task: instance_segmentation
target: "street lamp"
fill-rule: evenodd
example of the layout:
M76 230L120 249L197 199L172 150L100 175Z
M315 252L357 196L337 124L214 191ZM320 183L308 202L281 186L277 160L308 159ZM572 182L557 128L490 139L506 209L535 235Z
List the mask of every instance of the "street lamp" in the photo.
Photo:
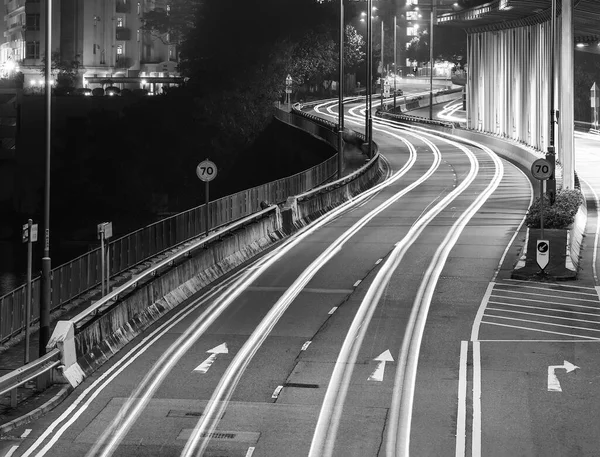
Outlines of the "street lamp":
M340 0L340 8L339 53L339 86L338 90L339 94L338 111L338 179L342 179L343 165L343 138L344 122L343 99L344 77L344 65L343 61L344 57L344 7L343 0Z

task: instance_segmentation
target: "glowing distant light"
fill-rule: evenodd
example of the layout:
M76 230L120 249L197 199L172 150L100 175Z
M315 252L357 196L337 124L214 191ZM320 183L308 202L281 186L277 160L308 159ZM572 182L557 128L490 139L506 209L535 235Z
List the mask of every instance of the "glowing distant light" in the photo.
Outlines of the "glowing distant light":
M141 84L145 85L147 82L145 79L142 79L141 82Z
M31 80L30 83L31 85L35 86L36 85L36 81L35 80Z
M583 43L577 43L576 46L580 48L587 46Z
M361 12L361 16L366 16L366 12L362 11L364 12Z

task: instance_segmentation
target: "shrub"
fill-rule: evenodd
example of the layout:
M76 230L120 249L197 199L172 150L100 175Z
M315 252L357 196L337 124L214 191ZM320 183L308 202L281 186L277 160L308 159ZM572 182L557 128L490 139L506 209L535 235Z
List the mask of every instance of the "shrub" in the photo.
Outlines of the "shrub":
M579 207L585 201L579 189L571 190L562 189L557 193L554 205L550 205L549 200L544 196L544 228L553 229L563 229L572 224ZM526 223L529 228L540 228L540 198L538 197L531 206L528 211L526 218Z

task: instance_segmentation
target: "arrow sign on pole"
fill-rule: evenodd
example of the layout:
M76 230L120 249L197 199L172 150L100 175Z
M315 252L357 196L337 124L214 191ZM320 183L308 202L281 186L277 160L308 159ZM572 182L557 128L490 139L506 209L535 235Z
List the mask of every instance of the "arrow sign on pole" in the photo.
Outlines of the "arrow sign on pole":
M377 367L372 374L368 378L369 381L383 381L384 374L385 368L385 362L393 362L394 360L389 350L389 349L382 353L377 357L373 360L380 362Z
M205 352L210 353L210 356L205 360L197 367L193 371L202 373L206 373L216 359L218 354L224 354L228 353L228 349L226 343L221 344Z
M565 360L563 365L556 365L548 367L548 391L562 392L561 386L555 373L555 369L565 369L567 373L571 372L581 367L576 366Z

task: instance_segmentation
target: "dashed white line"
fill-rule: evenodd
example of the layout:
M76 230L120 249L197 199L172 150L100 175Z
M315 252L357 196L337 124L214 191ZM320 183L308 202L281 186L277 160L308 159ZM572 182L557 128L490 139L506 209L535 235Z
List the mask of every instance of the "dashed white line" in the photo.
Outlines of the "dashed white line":
M334 307L330 310L328 314L330 315L334 313L336 311L338 307L336 307L338 306Z
M301 351L305 351L309 346L311 343L311 341L306 341L303 345L301 349Z
M377 265L382 262L383 259L381 258L379 259L374 263Z
M25 438L31 433L32 429L26 429L22 434L20 437L23 438Z
M353 285L353 287L356 287L361 283L362 279L361 281L360 279L356 281Z
M283 388L283 385L279 385L274 391L272 395L273 400L274 399L278 398L278 397L280 393Z
M253 453L254 453L255 447L249 447L245 456L246 457L252 457Z

